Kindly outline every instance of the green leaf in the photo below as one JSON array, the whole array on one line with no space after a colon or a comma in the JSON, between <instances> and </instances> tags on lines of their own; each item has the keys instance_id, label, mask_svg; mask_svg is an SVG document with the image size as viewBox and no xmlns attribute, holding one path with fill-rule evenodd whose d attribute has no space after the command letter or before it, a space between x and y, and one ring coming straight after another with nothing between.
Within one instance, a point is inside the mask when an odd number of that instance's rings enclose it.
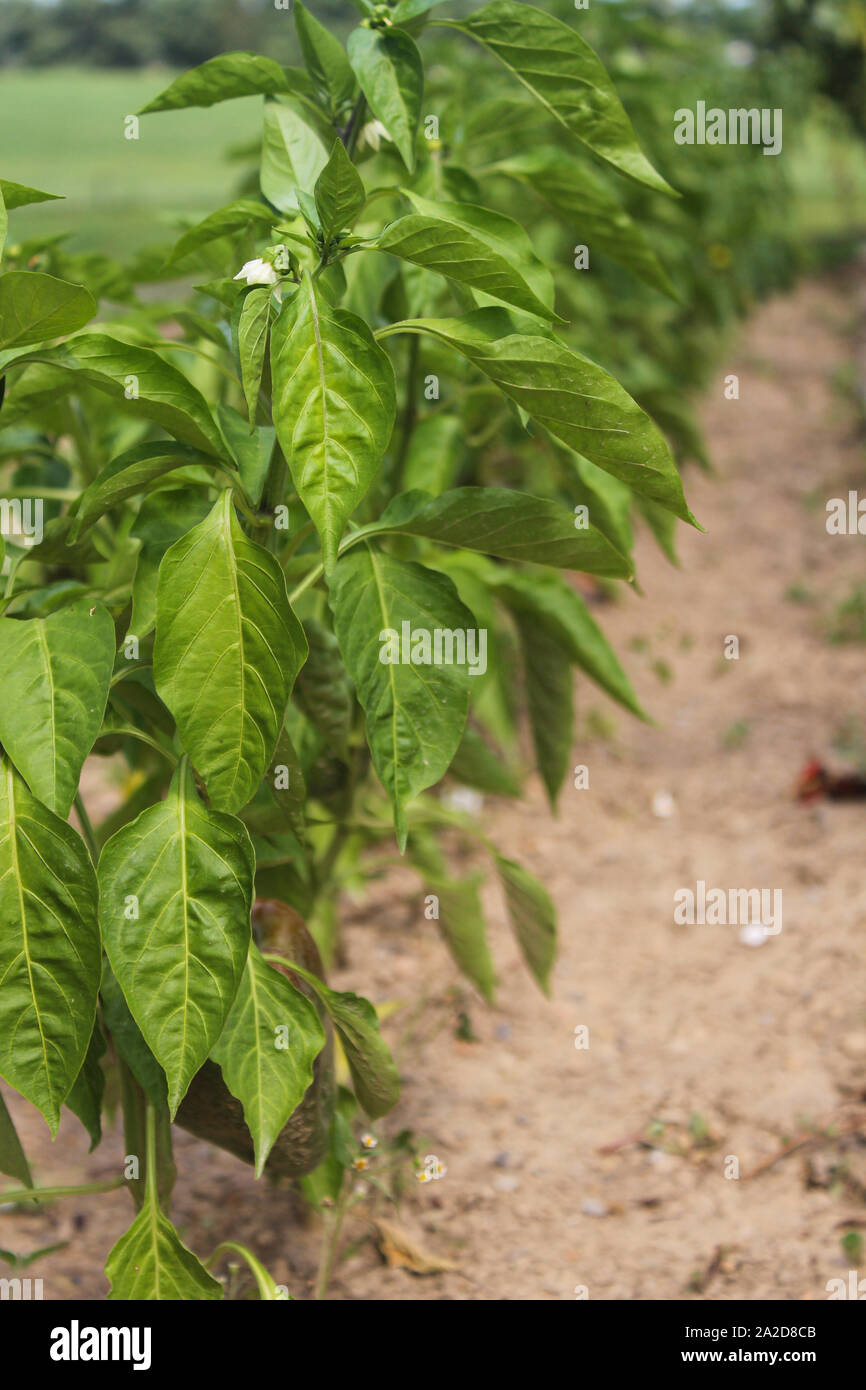
<instances>
[{"instance_id":1,"label":"green leaf","mask_svg":"<svg viewBox=\"0 0 866 1390\"><path fill-rule=\"evenodd\" d=\"M29 1165L11 1116L1 1093L0 1096L0 1172L21 1182L23 1186L33 1188L33 1181Z\"/></svg>"},{"instance_id":2,"label":"green leaf","mask_svg":"<svg viewBox=\"0 0 866 1390\"><path fill-rule=\"evenodd\" d=\"M83 1065L64 1103L78 1117L91 1138L90 1153L99 1145L102 1136L101 1117L102 1102L105 1086L105 1075L99 1061L106 1051L106 1042L97 1018Z\"/></svg>"},{"instance_id":3,"label":"green leaf","mask_svg":"<svg viewBox=\"0 0 866 1390\"><path fill-rule=\"evenodd\" d=\"M633 129L610 78L596 53L577 32L548 12L515 0L497 0L460 21L434 21L474 38L498 58L536 98L574 136L599 157L637 181L669 194L674 192L641 152Z\"/></svg>"},{"instance_id":4,"label":"green leaf","mask_svg":"<svg viewBox=\"0 0 866 1390\"><path fill-rule=\"evenodd\" d=\"M615 654L578 593L556 576L502 572L495 582L495 590L512 612L532 629L544 628L567 657L572 662L618 702L642 719L647 719Z\"/></svg>"},{"instance_id":5,"label":"green leaf","mask_svg":"<svg viewBox=\"0 0 866 1390\"><path fill-rule=\"evenodd\" d=\"M250 289L244 299L238 327L238 342L243 388L248 411L250 426L255 426L271 316L271 286Z\"/></svg>"},{"instance_id":6,"label":"green leaf","mask_svg":"<svg viewBox=\"0 0 866 1390\"><path fill-rule=\"evenodd\" d=\"M326 245L338 232L350 230L365 203L365 192L363 182L348 155L342 141L338 139L334 144L329 160L319 176L314 189L315 202Z\"/></svg>"},{"instance_id":7,"label":"green leaf","mask_svg":"<svg viewBox=\"0 0 866 1390\"><path fill-rule=\"evenodd\" d=\"M176 772L167 797L114 835L103 848L99 863L100 923L110 964L141 1034L166 1074L172 1119L191 1081L220 1036L241 981L251 938L250 918L255 858L246 827L233 817L205 806L197 796L185 758Z\"/></svg>"},{"instance_id":8,"label":"green leaf","mask_svg":"<svg viewBox=\"0 0 866 1390\"><path fill-rule=\"evenodd\" d=\"M362 320L342 309L330 307L309 276L305 275L297 294L285 301L271 334L274 424L297 491L320 535L327 571L333 567L344 526L375 477L391 434L396 410L396 391L392 363Z\"/></svg>"},{"instance_id":9,"label":"green leaf","mask_svg":"<svg viewBox=\"0 0 866 1390\"><path fill-rule=\"evenodd\" d=\"M510 769L501 752L492 750L476 730L467 725L460 745L449 769L450 775L465 785L493 795L517 798L521 793L521 786Z\"/></svg>"},{"instance_id":10,"label":"green leaf","mask_svg":"<svg viewBox=\"0 0 866 1390\"><path fill-rule=\"evenodd\" d=\"M110 1282L109 1301L205 1301L222 1299L222 1286L210 1276L199 1260L181 1241L173 1225L161 1210L155 1195L146 1200L132 1225L114 1246L106 1262L105 1271Z\"/></svg>"},{"instance_id":11,"label":"green leaf","mask_svg":"<svg viewBox=\"0 0 866 1390\"><path fill-rule=\"evenodd\" d=\"M81 329L97 312L97 303L86 288L34 271L9 271L0 278L0 349L4 350L57 338Z\"/></svg>"},{"instance_id":12,"label":"green leaf","mask_svg":"<svg viewBox=\"0 0 866 1390\"><path fill-rule=\"evenodd\" d=\"M325 737L330 750L337 752L346 749L352 727L354 708L353 690L342 659L337 638L322 624L312 618L303 623L309 650L308 658L298 677L295 690L295 700L311 722Z\"/></svg>"},{"instance_id":13,"label":"green leaf","mask_svg":"<svg viewBox=\"0 0 866 1390\"><path fill-rule=\"evenodd\" d=\"M275 428L268 425L256 426L253 430L240 412L226 404L217 404L216 414L225 439L236 462L244 490L251 503L256 507L261 500L272 456L276 434Z\"/></svg>"},{"instance_id":14,"label":"green leaf","mask_svg":"<svg viewBox=\"0 0 866 1390\"><path fill-rule=\"evenodd\" d=\"M349 992L341 993L332 990L310 971L293 962L286 960L291 969L309 983L326 1010L341 1041L351 1075L357 1100L370 1118L379 1118L398 1102L401 1087L400 1078L389 1049L381 1036L376 1011L368 1000Z\"/></svg>"},{"instance_id":15,"label":"green leaf","mask_svg":"<svg viewBox=\"0 0 866 1390\"><path fill-rule=\"evenodd\" d=\"M568 654L561 642L546 628L537 624L530 613L518 609L514 614L522 648L527 707L538 769L545 787L551 807L555 810L558 796L570 766L573 734L574 683Z\"/></svg>"},{"instance_id":16,"label":"green leaf","mask_svg":"<svg viewBox=\"0 0 866 1390\"><path fill-rule=\"evenodd\" d=\"M96 880L88 853L76 832L32 795L7 758L0 762L0 974L0 1075L38 1108L55 1135L62 1107L83 1063L93 1029L100 974L100 950L96 908Z\"/></svg>"},{"instance_id":17,"label":"green leaf","mask_svg":"<svg viewBox=\"0 0 866 1390\"><path fill-rule=\"evenodd\" d=\"M253 1275L261 1301L296 1301L290 1294L280 1291L286 1286L279 1286L266 1268L248 1248L233 1241L226 1241L220 1245L208 1262L212 1265L218 1253L229 1252L239 1256L245 1261Z\"/></svg>"},{"instance_id":18,"label":"green leaf","mask_svg":"<svg viewBox=\"0 0 866 1390\"><path fill-rule=\"evenodd\" d=\"M576 529L573 515L560 503L503 488L469 487L450 490L435 498L418 491L401 494L390 502L375 529L423 536L441 544L522 561L577 570L614 577L631 577L631 561L619 552L595 526Z\"/></svg>"},{"instance_id":19,"label":"green leaf","mask_svg":"<svg viewBox=\"0 0 866 1390\"><path fill-rule=\"evenodd\" d=\"M497 872L505 894L509 917L524 958L531 972L545 994L549 994L549 976L556 958L557 942L556 915L552 902L547 892L534 876L518 863L497 854L495 858Z\"/></svg>"},{"instance_id":20,"label":"green leaf","mask_svg":"<svg viewBox=\"0 0 866 1390\"><path fill-rule=\"evenodd\" d=\"M415 146L420 119L424 87L423 61L414 40L405 32L394 27L381 30L359 27L350 34L347 45L349 60L373 115L385 126L409 171L414 172L416 160Z\"/></svg>"},{"instance_id":21,"label":"green leaf","mask_svg":"<svg viewBox=\"0 0 866 1390\"><path fill-rule=\"evenodd\" d=\"M591 170L559 149L549 148L521 154L497 163L495 170L527 184L554 209L568 219L570 232L577 243L586 243L592 252L597 248L650 285L675 299L676 291L644 232L633 220L615 197Z\"/></svg>"},{"instance_id":22,"label":"green leaf","mask_svg":"<svg viewBox=\"0 0 866 1390\"><path fill-rule=\"evenodd\" d=\"M2 259L8 228L8 217L7 208L4 200L2 184L0 184L0 259Z\"/></svg>"},{"instance_id":23,"label":"green leaf","mask_svg":"<svg viewBox=\"0 0 866 1390\"><path fill-rule=\"evenodd\" d=\"M54 347L18 353L0 354L0 376L12 365L42 362L76 373L84 380L111 396L134 416L143 416L163 426L171 435L195 448L221 456L225 455L225 446L204 397L180 371L164 361L153 350L129 344L104 334L88 333Z\"/></svg>"},{"instance_id":24,"label":"green leaf","mask_svg":"<svg viewBox=\"0 0 866 1390\"><path fill-rule=\"evenodd\" d=\"M433 631L475 633L475 619L459 600L451 581L444 575L363 546L346 554L337 564L331 588L331 604L342 655L366 714L367 736L378 776L393 802L398 842L403 851L407 836L406 805L410 799L443 777L460 743L467 714L471 678L466 664L424 664L401 658L412 654L411 643L402 641L408 632L425 634L431 650L417 655L434 658ZM384 663L380 657L397 654L386 643L390 632L400 644L399 660ZM443 639L442 657L448 655Z\"/></svg>"},{"instance_id":25,"label":"green leaf","mask_svg":"<svg viewBox=\"0 0 866 1390\"><path fill-rule=\"evenodd\" d=\"M53 200L62 200L65 195L56 195L45 192L8 180L0 179L0 200L8 211L13 210L20 207Z\"/></svg>"},{"instance_id":26,"label":"green leaf","mask_svg":"<svg viewBox=\"0 0 866 1390\"><path fill-rule=\"evenodd\" d=\"M295 24L301 49L307 70L313 80L330 98L332 110L336 113L352 98L355 88L355 78L347 56L339 40L315 18L300 0L296 0L294 7Z\"/></svg>"},{"instance_id":27,"label":"green leaf","mask_svg":"<svg viewBox=\"0 0 866 1390\"><path fill-rule=\"evenodd\" d=\"M655 503L645 498L635 498L635 505L646 522L663 552L674 566L679 566L679 559L676 549L676 518Z\"/></svg>"},{"instance_id":28,"label":"green leaf","mask_svg":"<svg viewBox=\"0 0 866 1390\"><path fill-rule=\"evenodd\" d=\"M261 192L275 207L286 213L297 212L299 207L298 192L311 194L316 181L328 160L334 132L321 117L300 102L289 99L267 101L265 105L263 143L260 176Z\"/></svg>"},{"instance_id":29,"label":"green leaf","mask_svg":"<svg viewBox=\"0 0 866 1390\"><path fill-rule=\"evenodd\" d=\"M570 474L566 485L573 504L585 505L592 525L597 526L621 553L631 556L634 544L631 517L632 503L638 501L628 486L581 455L569 450L564 453ZM673 526L677 521L671 513L663 512Z\"/></svg>"},{"instance_id":30,"label":"green leaf","mask_svg":"<svg viewBox=\"0 0 866 1390\"><path fill-rule=\"evenodd\" d=\"M415 319L393 325L387 332L425 332L439 338L467 358L523 410L558 439L622 481L638 493L651 498L682 519L697 525L684 499L681 480L669 448L657 426L614 378L587 357L572 351L554 339L509 332L506 315L499 309L480 309L460 319Z\"/></svg>"},{"instance_id":31,"label":"green leaf","mask_svg":"<svg viewBox=\"0 0 866 1390\"><path fill-rule=\"evenodd\" d=\"M205 518L211 508L206 496L200 489L179 490L171 488L152 492L144 498L129 536L141 541L132 590L132 612L128 632L142 640L156 625L159 567L167 549Z\"/></svg>"},{"instance_id":32,"label":"green leaf","mask_svg":"<svg viewBox=\"0 0 866 1390\"><path fill-rule=\"evenodd\" d=\"M167 1101L167 1088L165 1074L142 1036L110 967L106 964L104 968L101 989L104 1020L116 1052L129 1068L136 1080L156 1107L164 1106Z\"/></svg>"},{"instance_id":33,"label":"green leaf","mask_svg":"<svg viewBox=\"0 0 866 1390\"><path fill-rule=\"evenodd\" d=\"M0 740L34 795L59 816L66 819L77 789L82 766L99 732L106 705L116 650L114 625L106 609L84 599L41 619L0 619L0 669L4 674L4 698L0 703Z\"/></svg>"},{"instance_id":34,"label":"green leaf","mask_svg":"<svg viewBox=\"0 0 866 1390\"><path fill-rule=\"evenodd\" d=\"M160 566L153 673L158 694L174 716L182 743L205 782L213 805L225 811L237 811L251 799L270 761L296 675L306 657L306 642L300 624L289 606L284 577L275 556L247 538L235 515L231 491L226 489L207 518L168 550Z\"/></svg>"},{"instance_id":35,"label":"green leaf","mask_svg":"<svg viewBox=\"0 0 866 1390\"><path fill-rule=\"evenodd\" d=\"M139 444L126 451L106 465L79 497L67 542L72 545L104 514L130 497L146 492L150 483L172 471L192 465L213 466L213 457L193 448L168 441Z\"/></svg>"},{"instance_id":36,"label":"green leaf","mask_svg":"<svg viewBox=\"0 0 866 1390\"><path fill-rule=\"evenodd\" d=\"M267 964L252 940L243 977L220 1039L210 1055L219 1064L228 1090L243 1104L244 1118L255 1145L256 1177L260 1177L271 1148L313 1080L313 1063L325 1044L325 1033L314 1005L279 972Z\"/></svg>"},{"instance_id":37,"label":"green leaf","mask_svg":"<svg viewBox=\"0 0 866 1390\"><path fill-rule=\"evenodd\" d=\"M210 214L183 234L173 248L166 264L170 266L182 260L203 246L222 237L258 228L262 234L269 233L277 218L273 210L264 203L252 198L245 198L236 201Z\"/></svg>"},{"instance_id":38,"label":"green leaf","mask_svg":"<svg viewBox=\"0 0 866 1390\"><path fill-rule=\"evenodd\" d=\"M289 92L304 89L304 74L285 69L271 59L246 52L222 54L180 75L160 94L140 110L139 115L191 107L210 107L216 103L246 96Z\"/></svg>"},{"instance_id":39,"label":"green leaf","mask_svg":"<svg viewBox=\"0 0 866 1390\"><path fill-rule=\"evenodd\" d=\"M377 241L376 248L482 292L496 302L513 306L545 320L557 318L552 308L553 285L549 273L534 255L526 233L509 217L466 203L434 202L409 193L412 203L420 210L399 219L386 228Z\"/></svg>"},{"instance_id":40,"label":"green leaf","mask_svg":"<svg viewBox=\"0 0 866 1390\"><path fill-rule=\"evenodd\" d=\"M492 1003L497 982L494 966L487 939L484 915L479 892L484 875L475 874L463 879L453 879L448 876L444 859L437 843L429 834L414 830L408 844L409 857L423 877L425 894L434 894L438 899L438 928L457 967L475 986L486 1001Z\"/></svg>"}]
</instances>

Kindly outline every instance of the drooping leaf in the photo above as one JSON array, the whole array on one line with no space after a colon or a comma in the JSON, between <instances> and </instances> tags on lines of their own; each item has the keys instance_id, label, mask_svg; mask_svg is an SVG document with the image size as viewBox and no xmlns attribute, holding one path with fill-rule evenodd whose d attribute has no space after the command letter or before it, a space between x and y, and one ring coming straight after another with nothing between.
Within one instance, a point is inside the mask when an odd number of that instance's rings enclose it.
<instances>
[{"instance_id":1,"label":"drooping leaf","mask_svg":"<svg viewBox=\"0 0 866 1390\"><path fill-rule=\"evenodd\" d=\"M598 249L653 287L674 298L676 293L668 275L643 230L628 214L617 199L588 167L559 149L548 148L517 155L497 163L496 170L527 184L556 211L565 217L576 242L588 245L591 253Z\"/></svg>"},{"instance_id":2,"label":"drooping leaf","mask_svg":"<svg viewBox=\"0 0 866 1390\"><path fill-rule=\"evenodd\" d=\"M426 832L413 831L408 844L409 857L423 877L425 895L434 895L436 899L437 925L445 943L457 967L473 984L488 1003L493 1001L497 979L487 939L485 920L480 897L480 887L484 876L477 873L462 879L455 879L449 876L444 858L436 841Z\"/></svg>"},{"instance_id":3,"label":"drooping leaf","mask_svg":"<svg viewBox=\"0 0 866 1390\"><path fill-rule=\"evenodd\" d=\"M304 625L309 651L308 658L298 677L295 690L295 699L309 720L326 738L330 749L336 751L345 749L351 731L354 709L353 690L342 659L337 639L323 624L315 620L307 620Z\"/></svg>"},{"instance_id":4,"label":"drooping leaf","mask_svg":"<svg viewBox=\"0 0 866 1390\"><path fill-rule=\"evenodd\" d=\"M271 316L271 286L262 286L250 290L244 298L238 328L238 342L242 379L250 425L255 427L258 408L258 400L265 360Z\"/></svg>"},{"instance_id":5,"label":"drooping leaf","mask_svg":"<svg viewBox=\"0 0 866 1390\"><path fill-rule=\"evenodd\" d=\"M34 271L9 271L0 278L0 350L12 349L64 336L80 329L94 317L98 307L94 298L84 286L72 284L50 275Z\"/></svg>"},{"instance_id":6,"label":"drooping leaf","mask_svg":"<svg viewBox=\"0 0 866 1390\"><path fill-rule=\"evenodd\" d=\"M466 718L471 684L467 662L469 641L475 633L475 620L459 600L451 581L441 574L363 546L349 552L338 562L330 591L335 627L342 655L366 715L367 738L377 773L394 805L397 839L402 851L407 837L406 806L410 799L443 777L460 743ZM411 660L415 631L422 635L417 654L434 665ZM459 647L453 634L466 633L464 660L458 665ZM435 664L434 640L438 631L441 645L440 664ZM450 654L445 648L445 634L455 642ZM399 656L392 647L393 640L399 643ZM430 651L424 652L424 633Z\"/></svg>"},{"instance_id":7,"label":"drooping leaf","mask_svg":"<svg viewBox=\"0 0 866 1390\"><path fill-rule=\"evenodd\" d=\"M197 1258L181 1241L173 1225L160 1208L155 1194L147 1199L130 1227L114 1246L106 1262L105 1271L110 1283L108 1301L201 1301L222 1299L222 1286L207 1271Z\"/></svg>"},{"instance_id":8,"label":"drooping leaf","mask_svg":"<svg viewBox=\"0 0 866 1390\"><path fill-rule=\"evenodd\" d=\"M629 559L618 551L594 525L576 530L574 516L560 503L503 488L470 487L451 490L434 499L421 492L404 493L391 500L376 527L429 538L441 544L474 550L504 558L584 571L614 577L629 577L632 571Z\"/></svg>"},{"instance_id":9,"label":"drooping leaf","mask_svg":"<svg viewBox=\"0 0 866 1390\"><path fill-rule=\"evenodd\" d=\"M534 255L526 233L507 216L466 203L435 202L410 193L411 202L419 211L400 218L384 230L376 244L378 249L483 292L494 301L515 307L545 320L556 318L552 308L553 286L550 274Z\"/></svg>"},{"instance_id":10,"label":"drooping leaf","mask_svg":"<svg viewBox=\"0 0 866 1390\"><path fill-rule=\"evenodd\" d=\"M573 135L597 156L637 181L669 194L673 191L641 152L632 126L606 70L591 46L573 29L552 14L517 0L496 0L458 21L434 21L473 37L498 58L540 102Z\"/></svg>"},{"instance_id":11,"label":"drooping leaf","mask_svg":"<svg viewBox=\"0 0 866 1390\"><path fill-rule=\"evenodd\" d=\"M342 142L338 139L334 145L329 159L318 178L314 191L315 202L326 244L338 232L350 229L364 205L365 193L363 182L351 161Z\"/></svg>"},{"instance_id":12,"label":"drooping leaf","mask_svg":"<svg viewBox=\"0 0 866 1390\"><path fill-rule=\"evenodd\" d=\"M366 999L349 992L342 993L330 989L310 971L293 962L286 962L299 975L309 983L326 1010L341 1041L352 1078L355 1094L361 1106L371 1118L378 1118L392 1108L399 1098L401 1086L399 1075L390 1052L379 1031L378 1019L373 1005Z\"/></svg>"},{"instance_id":13,"label":"drooping leaf","mask_svg":"<svg viewBox=\"0 0 866 1390\"><path fill-rule=\"evenodd\" d=\"M491 749L478 732L467 724L462 740L449 769L450 775L465 785L492 795L511 797L518 797L521 793L520 785L501 753Z\"/></svg>"},{"instance_id":14,"label":"drooping leaf","mask_svg":"<svg viewBox=\"0 0 866 1390\"><path fill-rule=\"evenodd\" d=\"M555 960L557 946L556 913L548 893L533 875L521 865L497 853L495 860L497 872L504 891L509 917L526 963L544 993L549 995L549 976Z\"/></svg>"},{"instance_id":15,"label":"drooping leaf","mask_svg":"<svg viewBox=\"0 0 866 1390\"><path fill-rule=\"evenodd\" d=\"M655 424L612 376L591 360L553 339L509 332L506 315L498 309L480 309L460 319L405 320L387 331L430 332L466 357L522 409L563 443L686 521L697 525L684 500L682 483L668 445Z\"/></svg>"},{"instance_id":16,"label":"drooping leaf","mask_svg":"<svg viewBox=\"0 0 866 1390\"><path fill-rule=\"evenodd\" d=\"M167 1076L169 1109L173 1118L191 1080L220 1037L241 981L251 938L250 918L255 858L246 827L233 817L205 806L197 796L185 758L176 772L167 797L116 833L104 846L99 862L100 922L110 964L141 1034Z\"/></svg>"},{"instance_id":17,"label":"drooping leaf","mask_svg":"<svg viewBox=\"0 0 866 1390\"><path fill-rule=\"evenodd\" d=\"M279 972L266 963L256 945L251 941L242 979L226 1023L211 1056L220 1066L228 1090L243 1104L244 1118L255 1145L256 1177L260 1177L273 1144L313 1081L313 1063L326 1042L324 1030L314 1005Z\"/></svg>"},{"instance_id":18,"label":"drooping leaf","mask_svg":"<svg viewBox=\"0 0 866 1390\"><path fill-rule=\"evenodd\" d=\"M62 1106L81 1068L92 1033L101 967L95 877L89 855L75 830L34 797L7 757L0 762L0 973L0 1075L38 1108L55 1135Z\"/></svg>"},{"instance_id":19,"label":"drooping leaf","mask_svg":"<svg viewBox=\"0 0 866 1390\"><path fill-rule=\"evenodd\" d=\"M570 766L574 718L573 714L574 682L568 654L562 643L546 628L535 623L531 615L518 610L515 614L523 657L524 678L527 707L538 769L545 787L551 807L555 810L558 796Z\"/></svg>"},{"instance_id":20,"label":"drooping leaf","mask_svg":"<svg viewBox=\"0 0 866 1390\"><path fill-rule=\"evenodd\" d=\"M0 1094L0 1172L19 1181L23 1186L33 1187L31 1171L13 1121L2 1094Z\"/></svg>"},{"instance_id":21,"label":"drooping leaf","mask_svg":"<svg viewBox=\"0 0 866 1390\"><path fill-rule=\"evenodd\" d=\"M330 98L332 108L336 114L351 99L355 89L355 78L347 56L339 40L313 16L300 0L295 0L294 16L297 33L307 70L313 80Z\"/></svg>"},{"instance_id":22,"label":"drooping leaf","mask_svg":"<svg viewBox=\"0 0 866 1390\"><path fill-rule=\"evenodd\" d=\"M231 491L226 489L207 518L175 544L164 556L159 572L154 677L158 693L176 720L179 736L206 785L214 807L235 812L251 799L270 761L296 675L306 657L306 642L300 624L289 606L284 577L275 556L246 537L235 515Z\"/></svg>"},{"instance_id":23,"label":"drooping leaf","mask_svg":"<svg viewBox=\"0 0 866 1390\"><path fill-rule=\"evenodd\" d=\"M105 1087L105 1075L99 1061L106 1051L106 1042L97 1018L82 1067L64 1103L80 1119L91 1139L90 1152L97 1147L102 1137L101 1118L102 1101Z\"/></svg>"},{"instance_id":24,"label":"drooping leaf","mask_svg":"<svg viewBox=\"0 0 866 1390\"><path fill-rule=\"evenodd\" d=\"M274 206L286 213L298 212L299 193L312 195L316 181L328 160L333 140L333 131L317 113L296 100L287 98L280 100L270 100L265 103L263 144L260 177L261 192Z\"/></svg>"},{"instance_id":25,"label":"drooping leaf","mask_svg":"<svg viewBox=\"0 0 866 1390\"><path fill-rule=\"evenodd\" d=\"M206 401L199 391L177 368L165 362L153 351L95 332L82 335L54 347L0 354L0 376L10 366L39 361L76 373L85 381L110 395L134 416L144 416L163 426L173 436L195 448L221 456L225 454L225 447Z\"/></svg>"},{"instance_id":26,"label":"drooping leaf","mask_svg":"<svg viewBox=\"0 0 866 1390\"><path fill-rule=\"evenodd\" d=\"M384 125L410 173L415 169L415 144L420 120L424 86L423 62L415 41L404 31L394 27L381 30L359 27L349 37L347 48L350 63L373 114Z\"/></svg>"},{"instance_id":27,"label":"drooping leaf","mask_svg":"<svg viewBox=\"0 0 866 1390\"><path fill-rule=\"evenodd\" d=\"M192 465L213 466L213 457L193 448L168 441L159 441L134 446L108 463L82 493L78 501L69 534L69 543L74 544L91 525L113 507L133 496L146 491L151 482L169 472Z\"/></svg>"},{"instance_id":28,"label":"drooping leaf","mask_svg":"<svg viewBox=\"0 0 866 1390\"><path fill-rule=\"evenodd\" d=\"M194 107L210 107L216 103L246 96L279 93L312 89L304 80L305 74L296 70L286 70L269 58L246 52L220 54L180 75L160 94L140 110L140 115L156 112Z\"/></svg>"},{"instance_id":29,"label":"drooping leaf","mask_svg":"<svg viewBox=\"0 0 866 1390\"><path fill-rule=\"evenodd\" d=\"M67 817L78 786L81 769L102 724L115 658L115 629L106 608L83 599L41 619L0 619L0 669L3 673L4 697L0 704L0 741L35 795L62 819Z\"/></svg>"},{"instance_id":30,"label":"drooping leaf","mask_svg":"<svg viewBox=\"0 0 866 1390\"><path fill-rule=\"evenodd\" d=\"M613 698L640 718L647 718L615 654L578 593L557 576L503 571L495 580L495 591L515 615L523 618L531 628L544 627L567 657Z\"/></svg>"},{"instance_id":31,"label":"drooping leaf","mask_svg":"<svg viewBox=\"0 0 866 1390\"><path fill-rule=\"evenodd\" d=\"M321 537L326 570L333 567L344 526L376 475L391 434L396 410L396 391L392 364L363 321L345 310L330 307L309 276L305 275L297 294L284 304L271 332L274 424L296 488Z\"/></svg>"}]
</instances>

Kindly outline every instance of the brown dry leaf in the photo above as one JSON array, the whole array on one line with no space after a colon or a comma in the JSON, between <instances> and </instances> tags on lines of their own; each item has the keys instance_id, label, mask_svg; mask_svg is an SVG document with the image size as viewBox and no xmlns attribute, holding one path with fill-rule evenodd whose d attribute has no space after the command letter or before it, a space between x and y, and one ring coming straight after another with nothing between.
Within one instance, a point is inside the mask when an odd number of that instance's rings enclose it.
<instances>
[{"instance_id":1,"label":"brown dry leaf","mask_svg":"<svg viewBox=\"0 0 866 1390\"><path fill-rule=\"evenodd\" d=\"M433 1255L427 1251L401 1227L395 1223L382 1219L377 1219L376 1224L378 1232L380 1250L389 1268L403 1267L416 1274L422 1275L458 1270L457 1265L450 1260Z\"/></svg>"}]
</instances>

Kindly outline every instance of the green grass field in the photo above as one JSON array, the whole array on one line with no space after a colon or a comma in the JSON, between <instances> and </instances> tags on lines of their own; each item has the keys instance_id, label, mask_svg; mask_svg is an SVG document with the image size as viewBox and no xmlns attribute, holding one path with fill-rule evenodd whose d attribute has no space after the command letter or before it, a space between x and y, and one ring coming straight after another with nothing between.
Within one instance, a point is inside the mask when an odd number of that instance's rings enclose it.
<instances>
[{"instance_id":1,"label":"green grass field","mask_svg":"<svg viewBox=\"0 0 866 1390\"><path fill-rule=\"evenodd\" d=\"M261 126L261 98L250 98L218 105L212 109L162 113L141 118L138 141L124 137L124 117L136 111L171 81L172 73L162 70L114 72L53 68L38 70L4 72L0 88L0 129L4 130L2 177L65 196L67 201L16 210L10 218L10 240L74 231L68 246L75 251L101 250L121 256L169 236L172 217L182 214L203 215L235 197L242 168L225 159L226 148L255 139Z\"/></svg>"}]
</instances>

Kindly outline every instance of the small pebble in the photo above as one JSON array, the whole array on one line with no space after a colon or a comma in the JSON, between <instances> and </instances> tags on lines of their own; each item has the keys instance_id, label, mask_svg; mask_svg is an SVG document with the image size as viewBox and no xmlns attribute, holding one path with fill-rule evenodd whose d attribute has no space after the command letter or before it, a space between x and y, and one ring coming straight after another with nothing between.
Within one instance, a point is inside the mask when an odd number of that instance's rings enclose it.
<instances>
[{"instance_id":1,"label":"small pebble","mask_svg":"<svg viewBox=\"0 0 866 1390\"><path fill-rule=\"evenodd\" d=\"M604 1202L596 1198L587 1198L582 1201L581 1206L581 1212L585 1215L593 1217L605 1217L608 1213L608 1207Z\"/></svg>"},{"instance_id":2,"label":"small pebble","mask_svg":"<svg viewBox=\"0 0 866 1390\"><path fill-rule=\"evenodd\" d=\"M520 1179L513 1176L502 1175L495 1178L493 1182L493 1186L496 1191L502 1193L512 1193L517 1191L520 1187Z\"/></svg>"}]
</instances>

